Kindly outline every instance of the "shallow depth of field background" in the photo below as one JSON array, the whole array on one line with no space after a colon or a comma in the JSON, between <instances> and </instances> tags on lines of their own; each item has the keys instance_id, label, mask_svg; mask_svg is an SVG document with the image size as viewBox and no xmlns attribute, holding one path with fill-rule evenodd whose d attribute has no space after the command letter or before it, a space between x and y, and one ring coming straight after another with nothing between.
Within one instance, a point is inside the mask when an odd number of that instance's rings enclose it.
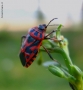
<instances>
[{"instance_id":1,"label":"shallow depth of field background","mask_svg":"<svg viewBox=\"0 0 83 90\"><path fill-rule=\"evenodd\" d=\"M0 90L71 90L69 86L67 81L63 79L61 79L56 76L55 76L49 72L47 68L43 67L42 65L38 65L36 59L29 68L24 68L21 64L19 57L19 53L21 44L21 36L27 34L27 30L32 27L41 23L48 23L50 19L54 18L54 17L53 15L51 16L46 16L47 14L45 16L45 12L43 12L43 10L41 6L41 0L36 0L34 1L38 2L37 9L34 13L35 14L26 13L28 14L23 17L31 17L32 15L33 20L32 19L24 18L19 18L20 15L20 17L22 17L26 10L22 10L21 13L24 13L19 15L20 12L20 9L18 9L19 13L13 9L13 12L12 9L12 4L11 6L11 10L10 8L6 9L4 9L4 12L3 14L5 14L3 18L0 18ZM64 24L64 26L61 30L61 33L67 38L69 42L69 46L70 56L74 63L78 66L83 70L83 7L81 2L80 5L79 18L80 19L75 21L73 14L72 15L70 10L70 13L65 15L69 16L65 18L67 19L61 19L60 14L59 16L59 21L55 20L56 23L57 24ZM62 56L58 54L54 54L52 55L55 59L59 60L59 62L64 64L64 62ZM43 62L50 59L47 54L48 53L43 53ZM57 26L52 26L54 27L48 27L47 33L54 29L56 29ZM4 8L7 2L3 1L3 4ZM6 16L7 10L8 10L9 16L10 17ZM62 1L65 3L64 5L66 5L65 0ZM62 17L65 17L64 14L62 14ZM52 15L53 13L55 14L57 12L52 12ZM54 6L54 3L50 3L51 5L53 4ZM15 18L13 14L16 14ZM25 5L27 7L28 7L26 3ZM55 8L57 7L55 3ZM57 17L58 17L58 13L57 15L55 17ZM31 3L32 7L34 6ZM32 12L34 11L31 8ZM12 14L10 13L12 10ZM60 20L62 20L61 23L60 22ZM14 0L13 3L15 3ZM23 3L21 2L20 2L21 4ZM57 11L59 10L60 11L58 8ZM30 20L31 20L32 20L31 23ZM55 23L51 23L54 24L56 24ZM30 11L29 8L28 10ZM51 9L50 12L51 14ZM32 1L34 0L30 0ZM62 0L58 0L60 1ZM12 3L11 1L10 3ZM77 7L76 9L78 9ZM63 13L65 12L61 12ZM34 19L33 17L34 15ZM22 21L23 19L23 23ZM48 6L48 3L47 4ZM29 20L29 23L28 21Z\"/></svg>"}]
</instances>

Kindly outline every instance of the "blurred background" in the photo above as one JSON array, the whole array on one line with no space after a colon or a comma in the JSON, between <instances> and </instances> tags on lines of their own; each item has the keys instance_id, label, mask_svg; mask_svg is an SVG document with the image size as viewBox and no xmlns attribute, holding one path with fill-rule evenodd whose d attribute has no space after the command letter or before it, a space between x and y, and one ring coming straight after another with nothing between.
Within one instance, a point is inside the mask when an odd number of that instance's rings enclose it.
<instances>
[{"instance_id":1,"label":"blurred background","mask_svg":"<svg viewBox=\"0 0 83 90\"><path fill-rule=\"evenodd\" d=\"M61 32L69 41L69 46L70 56L73 62L83 70L83 64L82 66L83 60L83 0L1 0L0 3L0 90L63 90L61 89L67 90L71 90L69 86L67 81L59 78L50 73L45 67L41 66L38 65L36 59L34 62L29 68L24 68L21 64L19 57L19 53L21 44L21 36L26 34L30 27L31 28L35 26L37 26L44 23L47 24L50 20L54 18L59 18L51 23L51 24L61 24L64 26L61 31ZM58 60L62 63L64 63L62 56L57 54L53 54L53 57ZM57 28L57 25L56 26L50 27L48 27L47 32L49 32L52 30ZM46 53L43 54L47 57L43 57L44 60L48 60L50 59Z\"/></svg>"}]
</instances>

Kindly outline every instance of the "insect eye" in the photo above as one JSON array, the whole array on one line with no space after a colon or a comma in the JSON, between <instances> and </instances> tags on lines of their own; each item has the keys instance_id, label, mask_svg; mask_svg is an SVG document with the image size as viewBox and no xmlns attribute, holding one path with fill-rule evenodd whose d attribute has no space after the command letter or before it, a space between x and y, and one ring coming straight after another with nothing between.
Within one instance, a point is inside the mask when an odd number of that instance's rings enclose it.
<instances>
[{"instance_id":1,"label":"insect eye","mask_svg":"<svg viewBox=\"0 0 83 90\"><path fill-rule=\"evenodd\" d=\"M46 28L46 24L42 24L45 28Z\"/></svg>"}]
</instances>

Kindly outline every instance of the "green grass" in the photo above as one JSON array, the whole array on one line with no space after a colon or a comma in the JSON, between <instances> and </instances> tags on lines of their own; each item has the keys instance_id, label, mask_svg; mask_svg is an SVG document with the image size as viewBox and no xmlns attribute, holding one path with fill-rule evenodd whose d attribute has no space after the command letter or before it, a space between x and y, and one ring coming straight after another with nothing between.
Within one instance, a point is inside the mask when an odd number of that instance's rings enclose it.
<instances>
[{"instance_id":1,"label":"green grass","mask_svg":"<svg viewBox=\"0 0 83 90\"><path fill-rule=\"evenodd\" d=\"M1 32L0 33L0 90L71 90L66 80L62 79L59 78L50 73L47 68L46 68L42 66L37 65L37 61L35 60L33 64L28 68L25 68L22 66L18 55L19 55L20 48L21 44L21 36L25 34L24 33L26 34L27 30L26 32L11 32L3 31ZM83 40L82 42L83 38L83 31L79 31L81 32L62 32L69 40L69 46L71 58L73 59L73 62L83 69L82 65L83 61ZM64 62L60 60L64 60L63 59L60 55L56 54L57 55L53 54L53 57L57 59L59 59L59 61L63 63L64 63ZM43 59L50 59L46 53L45 55L46 58ZM80 43L79 41L80 39Z\"/></svg>"}]
</instances>

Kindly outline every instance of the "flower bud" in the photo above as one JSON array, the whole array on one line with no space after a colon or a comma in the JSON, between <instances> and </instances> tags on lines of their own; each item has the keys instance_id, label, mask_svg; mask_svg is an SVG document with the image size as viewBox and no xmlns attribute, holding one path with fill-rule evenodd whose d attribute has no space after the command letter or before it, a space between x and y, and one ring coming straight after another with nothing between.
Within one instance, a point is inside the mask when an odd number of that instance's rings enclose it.
<instances>
[{"instance_id":1,"label":"flower bud","mask_svg":"<svg viewBox=\"0 0 83 90\"><path fill-rule=\"evenodd\" d=\"M36 60L37 60L38 65L41 65L43 61L41 54L40 52L37 56Z\"/></svg>"},{"instance_id":2,"label":"flower bud","mask_svg":"<svg viewBox=\"0 0 83 90\"><path fill-rule=\"evenodd\" d=\"M64 78L65 76L64 72L59 68L60 67L50 65L48 68L51 73L59 77Z\"/></svg>"},{"instance_id":3,"label":"flower bud","mask_svg":"<svg viewBox=\"0 0 83 90\"><path fill-rule=\"evenodd\" d=\"M42 59L40 59L37 61L38 65L41 65L42 63Z\"/></svg>"},{"instance_id":4,"label":"flower bud","mask_svg":"<svg viewBox=\"0 0 83 90\"><path fill-rule=\"evenodd\" d=\"M60 30L62 26L61 24L60 24L57 29L56 33L56 37L59 41L61 33Z\"/></svg>"}]
</instances>

